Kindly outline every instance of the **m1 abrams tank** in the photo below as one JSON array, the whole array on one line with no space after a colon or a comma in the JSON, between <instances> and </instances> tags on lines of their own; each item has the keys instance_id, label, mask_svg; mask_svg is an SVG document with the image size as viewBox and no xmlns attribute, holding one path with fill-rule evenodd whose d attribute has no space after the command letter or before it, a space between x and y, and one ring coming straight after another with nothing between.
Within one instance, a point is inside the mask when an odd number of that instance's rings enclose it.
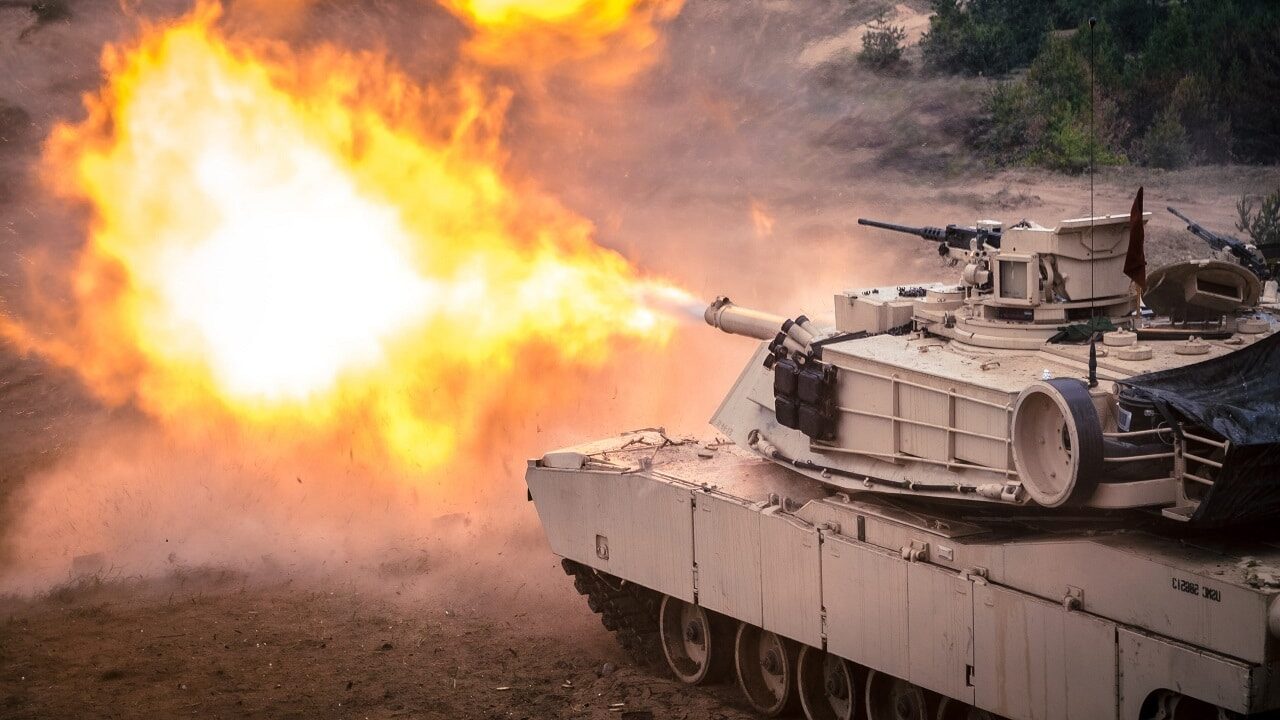
<instances>
[{"instance_id":1,"label":"m1 abrams tank","mask_svg":"<svg viewBox=\"0 0 1280 720\"><path fill-rule=\"evenodd\" d=\"M763 341L711 420L723 438L700 443L647 430L546 454L528 464L527 485L551 546L591 607L637 661L663 660L680 680L695 685L734 676L748 704L766 717L802 713L810 720L1094 719L1222 718L1275 712L1280 703L1280 545L1265 538L1280 509L1279 335L1256 276L1233 262L1205 261L1145 272L1140 204L1131 214L1069 220L1052 229L1029 223L921 229L866 223L922 235L960 268L960 283L839 292L830 323L745 310L720 297L705 312L709 325Z\"/></svg>"}]
</instances>

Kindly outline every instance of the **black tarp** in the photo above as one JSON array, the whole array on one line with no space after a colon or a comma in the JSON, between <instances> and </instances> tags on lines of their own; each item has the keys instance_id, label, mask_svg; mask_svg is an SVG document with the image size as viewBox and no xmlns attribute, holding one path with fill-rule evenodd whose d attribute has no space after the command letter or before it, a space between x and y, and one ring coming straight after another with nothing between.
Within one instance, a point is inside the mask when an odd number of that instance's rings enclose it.
<instances>
[{"instance_id":1,"label":"black tarp","mask_svg":"<svg viewBox=\"0 0 1280 720\"><path fill-rule=\"evenodd\" d=\"M1195 425L1208 430L1231 443L1220 470L1214 475L1214 482L1191 519L1198 524L1217 525L1253 522L1280 515L1280 332L1235 352L1195 364L1134 377L1122 382L1136 397L1149 400L1176 425Z\"/></svg>"}]
</instances>

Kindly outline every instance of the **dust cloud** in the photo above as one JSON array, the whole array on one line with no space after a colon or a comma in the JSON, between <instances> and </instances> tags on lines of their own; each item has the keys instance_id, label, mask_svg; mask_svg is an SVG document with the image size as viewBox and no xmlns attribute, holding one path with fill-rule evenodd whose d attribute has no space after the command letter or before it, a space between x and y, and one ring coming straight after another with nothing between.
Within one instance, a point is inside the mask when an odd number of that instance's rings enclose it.
<instances>
[{"instance_id":1,"label":"dust cloud","mask_svg":"<svg viewBox=\"0 0 1280 720\"><path fill-rule=\"evenodd\" d=\"M1030 170L993 171L975 164L963 150L964 120L989 86L987 81L922 76L878 77L853 61L858 26L876 15L879 6L838 0L687 0L680 14L662 24L654 50L625 82L598 82L563 68L533 77L517 68L492 68L495 79L513 90L505 140L513 173L529 177L597 226L597 241L704 298L725 294L742 304L787 314L829 315L831 294L841 288L945 279L950 272L924 242L860 229L859 215L919 225L1028 217L1047 225L1088 211L1087 182ZM513 381L539 387L538 402L518 413L494 412L445 469L418 472L384 462L355 443L305 450L215 425L178 436L132 408L102 408L71 374L3 349L4 470L0 472L0 592L39 592L82 572L111 578L157 575L211 565L277 577L356 579L399 587L476 565L508 584L546 575L551 560L521 485L525 459L545 450L634 428L661 425L673 433L706 434L705 421L751 352L751 342L688 324L662 350L627 343L604 368L569 372L531 365ZM34 295L52 299L68 292L57 277L30 276L35 256L71 264L86 235L86 211L48 197L39 179L39 146L55 122L83 117L79 96L102 84L97 58L103 43L132 36L140 19L178 18L190 3L159 1L72 4L73 16L16 41L30 17L0 10L0 82L0 230L3 312L21 315ZM365 3L240 0L230 6L226 23L298 47L329 41L352 49L381 51L423 85L444 77L465 50L470 30L454 14L426 0ZM1098 210L1124 212L1139 181L1155 201L1176 200L1208 222L1227 227L1233 198L1276 181L1275 171L1212 168L1151 176L1123 167L1098 176ZM895 5L895 16L919 28L926 1ZM1172 238L1177 225L1156 217L1152 231Z\"/></svg>"},{"instance_id":2,"label":"dust cloud","mask_svg":"<svg viewBox=\"0 0 1280 720\"><path fill-rule=\"evenodd\" d=\"M330 437L327 447L240 429L220 418L189 418L178 428L146 416L132 403L105 408L69 374L8 349L7 410L27 432L8 432L6 451L21 467L7 475L0 497L5 518L0 527L0 592L36 592L75 576L115 579L152 576L201 567L227 567L268 576L361 578L401 584L452 566L487 562L505 554L502 567L528 568L521 552L549 564L521 485L525 457L588 437L666 421L697 427L707 411L688 394L657 396L638 377L673 388L694 386L692 358L705 353L701 337L677 338L672 348L682 362L637 342L619 344L615 362L603 369L550 367L540 354L519 358L520 371L500 376L511 402L475 419L454 459L443 468L409 468L371 449L357 417L348 438ZM186 3L77 6L70 22L40 29L29 41L4 48L19 73L0 87L8 123L2 160L19 181L5 186L2 210L10 247L5 312L19 317L71 297L75 263L90 223L86 209L50 195L39 148L55 123L82 118L79 94L94 92L102 82L95 57L105 43L129 40L143 22L162 22L182 16ZM323 43L383 53L424 87L445 80L469 36L455 16L428 2L405 1L362 10L348 3L234 4L223 18L229 32L266 36L295 48ZM3 30L17 34L26 17L5 16ZM562 81L595 85L599 81L567 74ZM431 392L453 392L447 380ZM511 80L529 83L526 73Z\"/></svg>"}]
</instances>

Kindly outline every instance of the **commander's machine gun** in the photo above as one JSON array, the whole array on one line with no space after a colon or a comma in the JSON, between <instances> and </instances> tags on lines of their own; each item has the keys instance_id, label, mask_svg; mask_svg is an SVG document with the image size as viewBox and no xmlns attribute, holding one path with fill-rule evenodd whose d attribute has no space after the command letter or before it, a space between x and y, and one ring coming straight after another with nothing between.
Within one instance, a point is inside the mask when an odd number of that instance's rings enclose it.
<instances>
[{"instance_id":1,"label":"commander's machine gun","mask_svg":"<svg viewBox=\"0 0 1280 720\"><path fill-rule=\"evenodd\" d=\"M1260 281L1265 282L1272 279L1272 273L1266 261L1256 247L1233 236L1215 233L1198 224L1176 209L1170 206L1166 209L1187 224L1187 230L1207 243L1215 250L1228 252L1244 267L1257 276Z\"/></svg>"},{"instance_id":2,"label":"commander's machine gun","mask_svg":"<svg viewBox=\"0 0 1280 720\"><path fill-rule=\"evenodd\" d=\"M990 221L980 221L976 227L972 227L950 224L943 228L935 227L912 227L863 218L858 218L858 224L917 236L925 240L939 243L938 252L940 256L955 258L954 250L963 252L978 248L973 247L975 239L978 246L1000 248L1002 229L998 222Z\"/></svg>"}]
</instances>

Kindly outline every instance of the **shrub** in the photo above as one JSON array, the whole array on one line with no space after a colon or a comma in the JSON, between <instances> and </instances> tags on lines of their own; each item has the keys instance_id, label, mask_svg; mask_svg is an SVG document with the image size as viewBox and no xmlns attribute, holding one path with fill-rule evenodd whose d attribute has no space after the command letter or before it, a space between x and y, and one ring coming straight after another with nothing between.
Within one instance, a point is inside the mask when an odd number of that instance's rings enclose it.
<instances>
[{"instance_id":1,"label":"shrub","mask_svg":"<svg viewBox=\"0 0 1280 720\"><path fill-rule=\"evenodd\" d=\"M1175 113L1186 133L1193 161L1205 159L1214 162L1225 162L1231 159L1231 121L1215 117L1213 96L1203 76L1187 75L1176 85L1171 97L1169 109Z\"/></svg>"},{"instance_id":2,"label":"shrub","mask_svg":"<svg viewBox=\"0 0 1280 720\"><path fill-rule=\"evenodd\" d=\"M925 66L934 70L951 73L964 72L974 73L981 72L985 65L983 54L978 48L978 27L972 14L965 11L957 0L934 0L933 13L930 18L930 27L921 40L922 53Z\"/></svg>"},{"instance_id":3,"label":"shrub","mask_svg":"<svg viewBox=\"0 0 1280 720\"><path fill-rule=\"evenodd\" d=\"M984 99L981 114L975 119L968 138L970 145L994 156L996 162L1003 165L1018 163L1025 159L1028 148L1032 141L1031 122L1033 115L1031 104L1031 95L1026 83L1011 81L997 84Z\"/></svg>"},{"instance_id":4,"label":"shrub","mask_svg":"<svg viewBox=\"0 0 1280 720\"><path fill-rule=\"evenodd\" d=\"M1045 33L1049 30L1054 7L1060 0L934 0L930 27L921 42L926 66L941 72L1000 75L1026 65L1036 54Z\"/></svg>"},{"instance_id":5,"label":"shrub","mask_svg":"<svg viewBox=\"0 0 1280 720\"><path fill-rule=\"evenodd\" d=\"M1168 108L1160 114L1141 140L1141 157L1147 165L1167 169L1176 169L1186 166L1191 158L1191 150L1186 131L1173 108Z\"/></svg>"},{"instance_id":6,"label":"shrub","mask_svg":"<svg viewBox=\"0 0 1280 720\"><path fill-rule=\"evenodd\" d=\"M1255 197L1244 195L1237 203L1239 218L1236 226L1240 231L1248 233L1256 246L1280 246L1280 188L1266 197L1256 198L1258 202L1255 206Z\"/></svg>"},{"instance_id":7,"label":"shrub","mask_svg":"<svg viewBox=\"0 0 1280 720\"><path fill-rule=\"evenodd\" d=\"M1030 66L1025 80L1036 96L1037 103L1043 111L1050 111L1060 104L1066 104L1068 111L1076 115L1088 112L1090 81L1088 64L1069 40L1049 37Z\"/></svg>"},{"instance_id":8,"label":"shrub","mask_svg":"<svg viewBox=\"0 0 1280 720\"><path fill-rule=\"evenodd\" d=\"M1273 163L1280 161L1280 66L1280 2L1262 0L933 0L934 14L921 45L926 68L945 73L1003 74L1027 67L1026 83L1034 101L1026 122L1031 136L1026 147L1039 157L1070 160L1078 129L1087 123L1091 51L1095 62L1098 143L1109 150L1130 149L1138 161L1160 167L1179 167L1195 161ZM996 115L975 122L974 145L1004 152L1008 144L993 141L1005 132ZM1097 16L1098 24L1091 32L1084 19ZM1064 102L1070 107L1065 117L1058 106Z\"/></svg>"},{"instance_id":9,"label":"shrub","mask_svg":"<svg viewBox=\"0 0 1280 720\"><path fill-rule=\"evenodd\" d=\"M1033 162L1060 171L1078 174L1088 169L1090 162L1090 140L1088 127L1074 120L1064 107L1060 108L1046 128L1043 136L1030 157Z\"/></svg>"},{"instance_id":10,"label":"shrub","mask_svg":"<svg viewBox=\"0 0 1280 720\"><path fill-rule=\"evenodd\" d=\"M894 68L901 63L904 50L903 43L906 37L905 29L900 26L888 24L882 15L870 23L862 38L862 49L858 57L861 63L873 69L882 70Z\"/></svg>"},{"instance_id":11,"label":"shrub","mask_svg":"<svg viewBox=\"0 0 1280 720\"><path fill-rule=\"evenodd\" d=\"M1125 157L1110 149L1100 136L1092 140L1087 116L1072 112L1066 103L1061 103L1048 113L1048 122L1028 157L1030 162L1060 171L1076 174L1086 171L1090 164L1090 150L1092 145L1092 160L1095 166L1121 165L1126 162Z\"/></svg>"},{"instance_id":12,"label":"shrub","mask_svg":"<svg viewBox=\"0 0 1280 720\"><path fill-rule=\"evenodd\" d=\"M994 155L997 163L1029 162L1072 173L1082 172L1089 167L1091 143L1096 166L1125 163L1125 158L1112 149L1128 131L1113 102L1102 96L1091 109L1089 67L1074 36L1064 33L1047 38L1024 78L999 84L988 96L968 138L970 145ZM1092 111L1094 127L1090 127Z\"/></svg>"}]
</instances>

